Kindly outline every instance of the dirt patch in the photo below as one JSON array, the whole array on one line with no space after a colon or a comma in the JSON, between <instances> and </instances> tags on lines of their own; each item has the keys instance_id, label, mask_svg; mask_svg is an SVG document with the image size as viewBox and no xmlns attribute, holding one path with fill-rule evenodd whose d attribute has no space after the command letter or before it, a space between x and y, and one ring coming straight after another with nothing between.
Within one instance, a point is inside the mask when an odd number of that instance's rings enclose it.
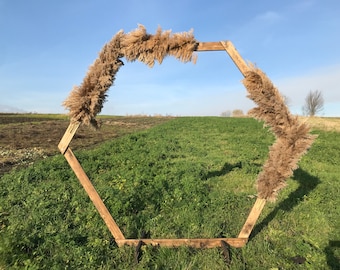
<instances>
[{"instance_id":1,"label":"dirt patch","mask_svg":"<svg viewBox=\"0 0 340 270\"><path fill-rule=\"evenodd\" d=\"M25 117L25 115L17 115L17 117L12 115L1 115L0 120L0 176L16 167L29 165L36 160L60 153L57 146L69 124L69 121L64 119L57 119L42 117ZM156 125L169 121L171 117L105 117L99 118L102 125L98 131L86 126L80 126L70 145L73 150L91 148L105 141L115 138L137 131L149 128Z\"/></svg>"}]
</instances>

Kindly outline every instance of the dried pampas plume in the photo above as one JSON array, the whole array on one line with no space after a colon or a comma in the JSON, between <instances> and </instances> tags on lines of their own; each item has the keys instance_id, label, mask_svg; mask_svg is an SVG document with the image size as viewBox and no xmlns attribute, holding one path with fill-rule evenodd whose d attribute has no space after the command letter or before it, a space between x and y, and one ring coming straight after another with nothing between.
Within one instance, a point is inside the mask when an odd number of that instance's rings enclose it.
<instances>
[{"instance_id":1,"label":"dried pampas plume","mask_svg":"<svg viewBox=\"0 0 340 270\"><path fill-rule=\"evenodd\" d=\"M193 53L197 47L198 43L194 38L192 31L188 32L172 34L171 31L162 31L160 27L153 36L148 34L144 26L140 25L137 29L125 35L123 31L118 32L101 50L98 57L90 67L81 85L74 87L69 96L62 104L68 109L72 122L79 122L97 127L95 117L101 110L107 96L106 92L114 82L116 73L123 64L121 58L125 57L127 61L140 61L152 68L156 60L161 63L166 56L173 56L183 62L196 61L196 57ZM269 157L257 179L257 189L259 198L273 201L277 198L278 191L284 187L286 179L290 177L297 168L297 163L314 141L315 136L309 134L309 127L304 123L299 123L298 118L291 115L282 97L272 83L261 70L251 66L244 74L245 78L243 82L249 93L248 97L259 106L250 111L250 115L257 119L262 120L268 125L276 137L276 141L270 148Z\"/></svg>"},{"instance_id":2,"label":"dried pampas plume","mask_svg":"<svg viewBox=\"0 0 340 270\"><path fill-rule=\"evenodd\" d=\"M259 69L252 67L245 75L243 82L249 94L248 97L258 105L248 113L255 118L264 121L266 125L270 127L276 138L276 142L270 147L269 157L257 179L257 189L259 198L266 199L270 201L275 201L279 190L285 187L285 183L286 179L292 176L294 170L298 168L297 164L300 159L306 152L313 142L316 136L310 135L309 128L305 123L300 123L296 116L291 115L282 97L267 76Z\"/></svg>"},{"instance_id":3,"label":"dried pampas plume","mask_svg":"<svg viewBox=\"0 0 340 270\"><path fill-rule=\"evenodd\" d=\"M183 62L196 61L196 57L193 53L197 45L197 41L194 38L192 31L188 32L172 34L171 31L163 31L159 27L155 35L148 34L144 26L140 25L137 29L125 35L123 31L118 32L101 50L98 57L90 67L81 85L73 88L69 96L63 103L64 107L69 110L69 114L72 122L81 122L87 125L90 124L97 128L97 122L94 117L100 112L107 97L106 92L114 83L116 73L123 64L121 58L125 57L127 61L133 61L137 60L146 63L149 67L153 67L155 60L162 64L163 59L169 55L174 57Z\"/></svg>"}]
</instances>

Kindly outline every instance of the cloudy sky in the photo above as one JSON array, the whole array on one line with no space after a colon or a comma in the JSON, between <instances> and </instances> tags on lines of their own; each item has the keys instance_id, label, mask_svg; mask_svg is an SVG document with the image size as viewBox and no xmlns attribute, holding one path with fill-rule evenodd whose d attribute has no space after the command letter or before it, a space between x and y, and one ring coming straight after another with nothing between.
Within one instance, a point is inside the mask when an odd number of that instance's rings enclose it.
<instances>
[{"instance_id":1,"label":"cloudy sky","mask_svg":"<svg viewBox=\"0 0 340 270\"><path fill-rule=\"evenodd\" d=\"M137 28L138 24L143 24L150 33L154 33L159 25L165 30L171 29L174 33L188 31L192 28L197 41L212 41L231 40L246 61L253 62L266 73L283 95L289 98L291 112L300 114L306 96L310 90L321 90L325 101L323 116L340 116L340 0L289 0L283 1L261 0L256 1L246 0L230 1L222 0L210 1L174 0L170 1L130 0L119 1L105 0L60 0L56 1L36 0L0 0L0 111L21 110L27 112L52 113L67 113L61 104L66 98L74 85L80 85L88 68L96 58L103 45L107 42L122 28L126 33ZM108 101L104 105L103 114L126 115L136 114L189 115L218 115L227 110L241 109L246 112L255 105L246 98L246 91L241 82L242 76L225 52L197 52L198 60L196 64L190 63L184 64L168 57L161 65L156 64L152 69L140 63L126 63L120 70L116 77L115 85L110 88Z\"/></svg>"}]
</instances>

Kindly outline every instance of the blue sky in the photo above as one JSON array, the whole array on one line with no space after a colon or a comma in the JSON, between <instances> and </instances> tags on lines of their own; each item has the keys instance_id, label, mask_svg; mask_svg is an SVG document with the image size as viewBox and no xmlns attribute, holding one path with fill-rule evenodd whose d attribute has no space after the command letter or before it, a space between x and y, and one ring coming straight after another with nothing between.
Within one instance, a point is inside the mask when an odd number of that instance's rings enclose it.
<instances>
[{"instance_id":1,"label":"blue sky","mask_svg":"<svg viewBox=\"0 0 340 270\"><path fill-rule=\"evenodd\" d=\"M229 1L224 0L210 1L165 1L60 0L56 1L36 0L0 0L0 111L19 111L45 113L67 113L61 104L67 97L73 86L81 83L89 66L93 63L102 47L121 29L128 32L137 28L138 24L143 24L153 34L159 25L165 30L171 29L174 33L193 30L197 41L212 41L231 40L246 61L253 62L267 74L283 95L290 99L290 108L293 113L300 114L306 96L310 90L321 90L325 101L323 116L340 116L340 0L295 0L277 1L263 0L253 1L249 0ZM198 60L196 64L190 63L184 64L168 57L161 65L156 64L152 69L140 63L126 63L117 74L114 86L110 88L108 100L104 105L103 114L125 115L140 114L152 115L157 114L178 116L191 115L218 115L227 110L242 109L245 113L255 105L246 98L246 91L241 82L242 76L225 52L197 52Z\"/></svg>"}]
</instances>

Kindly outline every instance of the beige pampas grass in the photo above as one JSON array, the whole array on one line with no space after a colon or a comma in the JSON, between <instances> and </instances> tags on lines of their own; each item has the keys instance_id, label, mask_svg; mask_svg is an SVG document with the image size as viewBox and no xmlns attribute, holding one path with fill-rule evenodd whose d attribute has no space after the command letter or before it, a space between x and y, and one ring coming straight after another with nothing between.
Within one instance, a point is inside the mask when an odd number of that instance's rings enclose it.
<instances>
[{"instance_id":1,"label":"beige pampas grass","mask_svg":"<svg viewBox=\"0 0 340 270\"><path fill-rule=\"evenodd\" d=\"M173 56L183 62L196 61L196 57L193 53L197 45L197 41L194 38L192 31L181 33L171 34L171 31L163 31L159 27L155 35L148 34L144 26L139 25L138 29L126 34L122 31L118 32L102 49L98 57L90 67L81 85L74 87L69 96L63 103L64 107L68 109L72 122L81 122L85 124L91 124L97 128L97 122L94 117L100 112L107 97L106 92L114 83L116 73L123 64L121 58L125 57L127 61L133 61L137 60L145 63L151 68L157 60L160 64L167 55Z\"/></svg>"},{"instance_id":2,"label":"beige pampas grass","mask_svg":"<svg viewBox=\"0 0 340 270\"><path fill-rule=\"evenodd\" d=\"M148 34L144 26L140 25L137 29L125 35L123 31L118 32L101 50L98 57L90 67L81 85L74 87L69 96L62 104L68 109L72 122L79 122L97 127L95 117L101 110L106 98L106 92L114 82L116 73L123 64L121 58L125 57L127 61L140 61L152 68L157 60L160 64L166 56L170 55L183 62L196 61L196 57L193 53L197 47L198 43L194 38L192 31L188 32L172 34L171 31L163 31L160 27L153 36ZM246 73L243 82L249 93L248 97L259 106L249 112L255 118L264 121L275 135L276 141L270 148L269 157L263 167L263 171L259 175L257 181L258 197L272 201L276 199L278 191L284 187L286 179L292 176L293 172L297 167L297 163L313 142L316 137L309 134L309 127L304 123L299 123L297 117L292 116L278 91L262 71L251 66Z\"/></svg>"},{"instance_id":3,"label":"beige pampas grass","mask_svg":"<svg viewBox=\"0 0 340 270\"><path fill-rule=\"evenodd\" d=\"M284 187L286 179L292 176L294 170L298 168L297 164L300 159L306 152L313 142L316 137L309 133L309 127L304 123L300 123L297 117L291 115L282 97L269 79L261 70L251 67L249 72L246 73L243 82L249 93L248 97L255 102L258 106L250 111L250 115L257 119L264 121L266 125L270 126L270 130L275 134L276 142L270 148L269 157L257 179L257 188L259 197L272 201L276 200L278 191Z\"/></svg>"}]
</instances>

